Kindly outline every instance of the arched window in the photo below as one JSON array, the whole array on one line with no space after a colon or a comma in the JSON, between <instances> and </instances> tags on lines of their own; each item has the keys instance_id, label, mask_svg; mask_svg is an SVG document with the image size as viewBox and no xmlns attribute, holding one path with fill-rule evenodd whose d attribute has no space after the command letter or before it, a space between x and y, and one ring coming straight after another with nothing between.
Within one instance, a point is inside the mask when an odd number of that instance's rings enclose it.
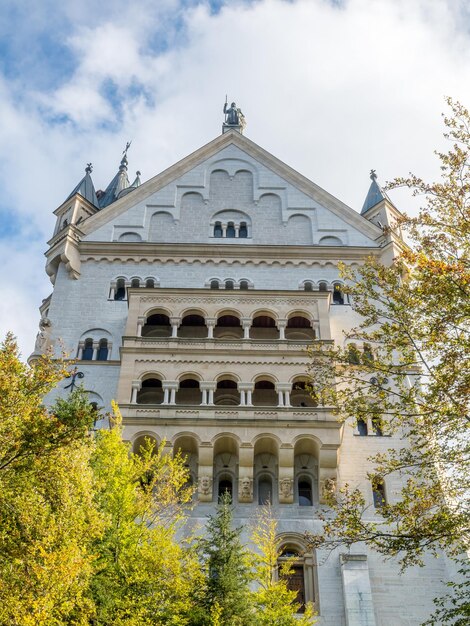
<instances>
[{"instance_id":1,"label":"arched window","mask_svg":"<svg viewBox=\"0 0 470 626\"><path fill-rule=\"evenodd\" d=\"M82 360L92 360L93 356L93 339L89 338L85 340L84 346L82 354Z\"/></svg>"},{"instance_id":2,"label":"arched window","mask_svg":"<svg viewBox=\"0 0 470 626\"><path fill-rule=\"evenodd\" d=\"M313 291L313 283L311 281L307 281L305 282L304 283L304 290L307 291Z\"/></svg>"},{"instance_id":3,"label":"arched window","mask_svg":"<svg viewBox=\"0 0 470 626\"><path fill-rule=\"evenodd\" d=\"M233 487L232 480L229 478L224 478L220 480L219 479L218 488L218 499L220 500L223 495L227 492L228 492L232 500L233 500Z\"/></svg>"},{"instance_id":4,"label":"arched window","mask_svg":"<svg viewBox=\"0 0 470 626\"><path fill-rule=\"evenodd\" d=\"M106 361L108 358L108 343L107 339L101 339L99 343L99 346L97 356L97 360L100 361Z\"/></svg>"},{"instance_id":5,"label":"arched window","mask_svg":"<svg viewBox=\"0 0 470 626\"><path fill-rule=\"evenodd\" d=\"M248 290L249 288L249 286L248 281L244 280L240 281L240 290Z\"/></svg>"},{"instance_id":6,"label":"arched window","mask_svg":"<svg viewBox=\"0 0 470 626\"><path fill-rule=\"evenodd\" d=\"M155 286L155 282L153 278L148 278L146 281L146 285L145 283L146 288L154 288Z\"/></svg>"},{"instance_id":7,"label":"arched window","mask_svg":"<svg viewBox=\"0 0 470 626\"><path fill-rule=\"evenodd\" d=\"M214 226L214 237L219 238L221 238L223 235L222 227L221 222L216 222Z\"/></svg>"},{"instance_id":8,"label":"arched window","mask_svg":"<svg viewBox=\"0 0 470 626\"><path fill-rule=\"evenodd\" d=\"M225 289L229 290L233 290L234 288L234 281L232 280L226 280L225 283Z\"/></svg>"},{"instance_id":9,"label":"arched window","mask_svg":"<svg viewBox=\"0 0 470 626\"><path fill-rule=\"evenodd\" d=\"M139 288L140 286L140 279L136 278L133 278L131 282L131 288Z\"/></svg>"},{"instance_id":10,"label":"arched window","mask_svg":"<svg viewBox=\"0 0 470 626\"><path fill-rule=\"evenodd\" d=\"M163 400L164 393L163 395L162 383L160 379L154 378L149 378L143 381L142 380L141 389L137 393L137 404L161 404Z\"/></svg>"},{"instance_id":11,"label":"arched window","mask_svg":"<svg viewBox=\"0 0 470 626\"><path fill-rule=\"evenodd\" d=\"M116 284L116 288L114 298L114 300L120 301L125 300L126 294L125 286L125 282L124 279L118 279Z\"/></svg>"},{"instance_id":12,"label":"arched window","mask_svg":"<svg viewBox=\"0 0 470 626\"><path fill-rule=\"evenodd\" d=\"M246 238L248 237L248 233L247 224L246 222L242 222L240 223L239 234L239 238Z\"/></svg>"},{"instance_id":13,"label":"arched window","mask_svg":"<svg viewBox=\"0 0 470 626\"><path fill-rule=\"evenodd\" d=\"M367 436L368 434L367 422L361 418L360 417L357 421L357 425L358 433L360 436Z\"/></svg>"},{"instance_id":14,"label":"arched window","mask_svg":"<svg viewBox=\"0 0 470 626\"><path fill-rule=\"evenodd\" d=\"M210 283L210 289L219 289L219 281L217 280L212 280Z\"/></svg>"},{"instance_id":15,"label":"arched window","mask_svg":"<svg viewBox=\"0 0 470 626\"><path fill-rule=\"evenodd\" d=\"M235 227L233 222L229 222L227 226L226 233L226 237L229 238L235 238Z\"/></svg>"},{"instance_id":16,"label":"arched window","mask_svg":"<svg viewBox=\"0 0 470 626\"><path fill-rule=\"evenodd\" d=\"M311 482L304 478L298 481L298 498L299 506L312 506L313 504L312 489Z\"/></svg>"},{"instance_id":17,"label":"arched window","mask_svg":"<svg viewBox=\"0 0 470 626\"><path fill-rule=\"evenodd\" d=\"M171 329L170 320L168 316L164 314L153 314L148 317L141 331L142 337L167 337L171 336Z\"/></svg>"},{"instance_id":18,"label":"arched window","mask_svg":"<svg viewBox=\"0 0 470 626\"><path fill-rule=\"evenodd\" d=\"M180 382L179 387L176 393L176 405L201 405L201 393L200 388L199 381L195 379L186 379Z\"/></svg>"},{"instance_id":19,"label":"arched window","mask_svg":"<svg viewBox=\"0 0 470 626\"><path fill-rule=\"evenodd\" d=\"M355 365L361 364L360 363L360 354L356 344L351 343L347 347L347 358L349 363Z\"/></svg>"},{"instance_id":20,"label":"arched window","mask_svg":"<svg viewBox=\"0 0 470 626\"><path fill-rule=\"evenodd\" d=\"M322 292L327 292L327 283L325 281L321 281L319 284L319 291Z\"/></svg>"},{"instance_id":21,"label":"arched window","mask_svg":"<svg viewBox=\"0 0 470 626\"><path fill-rule=\"evenodd\" d=\"M343 305L344 303L344 295L342 291L342 287L340 283L334 283L333 288L333 303Z\"/></svg>"},{"instance_id":22,"label":"arched window","mask_svg":"<svg viewBox=\"0 0 470 626\"><path fill-rule=\"evenodd\" d=\"M275 390L275 384L268 380L260 380L255 383L253 394L252 397L252 401L254 406L278 406L278 395Z\"/></svg>"},{"instance_id":23,"label":"arched window","mask_svg":"<svg viewBox=\"0 0 470 626\"><path fill-rule=\"evenodd\" d=\"M272 480L270 476L260 476L258 483L258 504L261 505L273 505L273 493Z\"/></svg>"},{"instance_id":24,"label":"arched window","mask_svg":"<svg viewBox=\"0 0 470 626\"><path fill-rule=\"evenodd\" d=\"M284 547L278 560L278 574L286 579L288 589L297 593L295 601L299 606L297 613L305 613L306 596L306 592L304 568L303 560L298 551L289 547ZM282 566L289 565L288 569L289 573L285 573Z\"/></svg>"},{"instance_id":25,"label":"arched window","mask_svg":"<svg viewBox=\"0 0 470 626\"><path fill-rule=\"evenodd\" d=\"M383 436L383 425L381 417L378 415L374 415L371 420L374 433L377 436Z\"/></svg>"},{"instance_id":26,"label":"arched window","mask_svg":"<svg viewBox=\"0 0 470 626\"><path fill-rule=\"evenodd\" d=\"M382 479L377 478L372 482L373 502L375 508L380 508L385 506L386 502L385 485Z\"/></svg>"}]
</instances>

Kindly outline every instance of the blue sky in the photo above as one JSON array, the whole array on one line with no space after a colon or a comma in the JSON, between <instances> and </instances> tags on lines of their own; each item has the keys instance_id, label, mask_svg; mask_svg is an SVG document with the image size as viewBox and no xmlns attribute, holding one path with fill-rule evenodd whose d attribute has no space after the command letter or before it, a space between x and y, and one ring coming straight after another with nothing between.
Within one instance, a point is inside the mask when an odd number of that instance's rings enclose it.
<instances>
[{"instance_id":1,"label":"blue sky","mask_svg":"<svg viewBox=\"0 0 470 626\"><path fill-rule=\"evenodd\" d=\"M412 171L431 179L440 173L432 150L443 147L441 113L445 109L444 96L450 95L470 106L470 10L467 0L285 0L229 1L169 0L111 1L5 0L0 23L0 246L4 287L0 311L0 333L13 330L26 357L32 350L39 317L37 307L52 289L44 270L44 252L54 224L52 213L81 178L87 162L93 161L95 187L104 188L115 173L126 141L133 140L129 154L131 177L138 168L144 181L220 134L225 93L242 107L248 122L247 136L359 211L367 190L369 169L376 168L381 182ZM394 197L403 210L416 206L403 192Z\"/></svg>"}]
</instances>

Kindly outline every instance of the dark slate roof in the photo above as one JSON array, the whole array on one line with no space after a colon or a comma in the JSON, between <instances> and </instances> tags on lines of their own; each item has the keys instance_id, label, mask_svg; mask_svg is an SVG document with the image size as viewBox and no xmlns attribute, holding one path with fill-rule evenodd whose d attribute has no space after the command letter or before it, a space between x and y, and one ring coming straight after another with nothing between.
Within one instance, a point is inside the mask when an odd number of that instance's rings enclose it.
<instances>
[{"instance_id":1,"label":"dark slate roof","mask_svg":"<svg viewBox=\"0 0 470 626\"><path fill-rule=\"evenodd\" d=\"M141 176L141 174L138 170L136 173L136 177L132 184L127 187L120 192L118 197L120 198L132 191L141 185L140 174Z\"/></svg>"},{"instance_id":2,"label":"dark slate roof","mask_svg":"<svg viewBox=\"0 0 470 626\"><path fill-rule=\"evenodd\" d=\"M371 208L380 202L385 199L390 200L385 192L381 188L377 182L377 176L375 170L371 170L370 177L372 181L367 195L361 210L361 215L367 212Z\"/></svg>"},{"instance_id":3,"label":"dark slate roof","mask_svg":"<svg viewBox=\"0 0 470 626\"><path fill-rule=\"evenodd\" d=\"M92 167L90 162L85 169L85 175L69 195L66 200L70 199L74 195L78 193L85 199L96 207L100 206L99 205L93 182L91 177Z\"/></svg>"},{"instance_id":4,"label":"dark slate roof","mask_svg":"<svg viewBox=\"0 0 470 626\"><path fill-rule=\"evenodd\" d=\"M122 191L130 186L129 180L127 174L127 168L128 162L126 153L124 153L118 172L111 181L106 189L99 199L99 207L104 208L118 199L119 195Z\"/></svg>"}]
</instances>

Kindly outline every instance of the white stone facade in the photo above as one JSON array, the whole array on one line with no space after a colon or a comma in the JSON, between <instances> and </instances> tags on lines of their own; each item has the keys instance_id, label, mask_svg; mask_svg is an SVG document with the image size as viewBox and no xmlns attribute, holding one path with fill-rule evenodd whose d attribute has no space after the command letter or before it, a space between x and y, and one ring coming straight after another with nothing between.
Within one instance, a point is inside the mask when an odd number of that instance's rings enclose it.
<instances>
[{"instance_id":1,"label":"white stone facade","mask_svg":"<svg viewBox=\"0 0 470 626\"><path fill-rule=\"evenodd\" d=\"M236 132L231 130L99 212L77 194L57 209L58 225L46 257L54 291L41 310L48 322L34 354L50 346L68 353L84 376L80 381L98 406L109 411L112 399L118 400L124 419L124 435L137 450L146 435L165 442L169 450L184 451L198 497L194 523L201 523L213 509L221 487L231 488L237 523L249 523L261 502L270 498L279 521L279 532L285 548L302 553L304 532L319 529L318 515L325 489L335 489L347 482L364 490L374 517L372 490L366 479L369 455L399 443L392 438L377 436L369 423L367 437L337 422L330 408L317 406L305 388L308 359L306 349L313 341L343 343L343 332L355 324L354 314L342 291L336 263L360 264L370 253L388 262L401 244L398 238L361 216ZM304 554L298 559L303 569L304 598L314 600L323 626L416 626L430 614L433 597L442 592L441 580L446 578L445 561L430 561L426 568L401 574L397 566L358 546L349 554ZM385 201L380 208L382 224L397 211ZM385 484L387 498L393 500L401 484ZM67 393L65 380L50 397Z\"/></svg>"}]
</instances>

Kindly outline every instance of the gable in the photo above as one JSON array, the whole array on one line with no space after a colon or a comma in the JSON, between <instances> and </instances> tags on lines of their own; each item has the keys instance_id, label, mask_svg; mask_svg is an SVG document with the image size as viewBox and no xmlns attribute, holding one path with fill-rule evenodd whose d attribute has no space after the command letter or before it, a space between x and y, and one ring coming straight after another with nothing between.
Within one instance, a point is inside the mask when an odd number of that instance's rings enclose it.
<instances>
[{"instance_id":1,"label":"gable","mask_svg":"<svg viewBox=\"0 0 470 626\"><path fill-rule=\"evenodd\" d=\"M175 243L220 243L221 236L226 243L247 243L265 245L317 245L376 246L375 240L382 234L380 230L344 204L236 132L228 132L162 173L151 179L123 198L88 219L82 227L86 241L141 241Z\"/></svg>"}]
</instances>

